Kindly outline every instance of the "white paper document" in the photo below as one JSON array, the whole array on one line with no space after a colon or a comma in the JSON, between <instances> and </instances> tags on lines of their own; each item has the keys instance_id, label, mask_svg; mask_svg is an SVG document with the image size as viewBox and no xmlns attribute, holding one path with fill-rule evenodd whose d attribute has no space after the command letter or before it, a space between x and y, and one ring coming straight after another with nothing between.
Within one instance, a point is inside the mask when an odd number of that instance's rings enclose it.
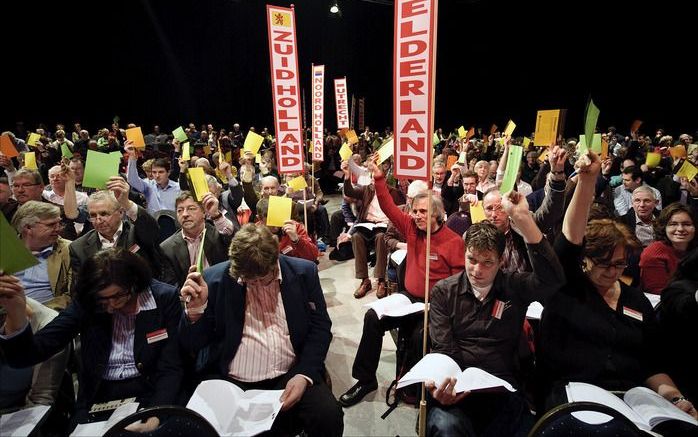
<instances>
[{"instance_id":1,"label":"white paper document","mask_svg":"<svg viewBox=\"0 0 698 437\"><path fill-rule=\"evenodd\" d=\"M575 382L571 382L566 387L569 402L578 401L594 402L610 407L627 417L642 430L650 432L653 427L667 420L681 420L698 426L698 422L690 416L677 408L657 393L645 387L636 387L627 391L622 399L610 392L600 387L591 384ZM578 419L593 424L603 423L611 419L608 415L596 412L576 412L572 414Z\"/></svg>"},{"instance_id":2,"label":"white paper document","mask_svg":"<svg viewBox=\"0 0 698 437\"><path fill-rule=\"evenodd\" d=\"M416 383L420 383L430 380L434 381L438 386L447 378L451 377L458 378L454 389L458 393L466 391L471 391L502 387L511 392L517 391L508 382L476 367L470 367L462 371L458 365L453 359L446 355L437 353L431 353L426 355L398 381L397 388L399 388Z\"/></svg>"},{"instance_id":3,"label":"white paper document","mask_svg":"<svg viewBox=\"0 0 698 437\"><path fill-rule=\"evenodd\" d=\"M129 416L138 410L139 403L135 402L129 402L115 409L107 421L94 422L83 424L79 424L71 434L71 437L88 437L101 436L122 419Z\"/></svg>"},{"instance_id":4,"label":"white paper document","mask_svg":"<svg viewBox=\"0 0 698 437\"><path fill-rule=\"evenodd\" d=\"M402 264L407 254L407 250L403 249L398 249L393 252L390 257L393 262L394 262L398 265Z\"/></svg>"},{"instance_id":5,"label":"white paper document","mask_svg":"<svg viewBox=\"0 0 698 437\"><path fill-rule=\"evenodd\" d=\"M26 436L33 432L36 425L40 423L44 416L50 410L50 406L38 405L33 407L27 408L10 413L0 415L0 436L6 437L7 436Z\"/></svg>"},{"instance_id":6,"label":"white paper document","mask_svg":"<svg viewBox=\"0 0 698 437\"><path fill-rule=\"evenodd\" d=\"M391 295L364 305L364 307L373 309L376 313L379 319L385 316L394 317L401 317L406 315L424 311L425 304L421 302L412 303L408 297L401 293L395 293Z\"/></svg>"},{"instance_id":7,"label":"white paper document","mask_svg":"<svg viewBox=\"0 0 698 437\"><path fill-rule=\"evenodd\" d=\"M251 436L270 430L281 408L282 404L279 399L284 390L252 390L244 391L232 383L224 380L208 380L199 384L187 405L188 408L198 413L208 420L221 436Z\"/></svg>"},{"instance_id":8,"label":"white paper document","mask_svg":"<svg viewBox=\"0 0 698 437\"><path fill-rule=\"evenodd\" d=\"M538 301L534 301L528 306L526 314L526 318L536 320L540 320L542 316L543 309L544 309L542 304Z\"/></svg>"},{"instance_id":9,"label":"white paper document","mask_svg":"<svg viewBox=\"0 0 698 437\"><path fill-rule=\"evenodd\" d=\"M373 230L377 228L386 229L388 225L384 223L378 223L362 222L360 223L356 223L355 222L354 227L360 227L365 228L369 230Z\"/></svg>"}]
</instances>

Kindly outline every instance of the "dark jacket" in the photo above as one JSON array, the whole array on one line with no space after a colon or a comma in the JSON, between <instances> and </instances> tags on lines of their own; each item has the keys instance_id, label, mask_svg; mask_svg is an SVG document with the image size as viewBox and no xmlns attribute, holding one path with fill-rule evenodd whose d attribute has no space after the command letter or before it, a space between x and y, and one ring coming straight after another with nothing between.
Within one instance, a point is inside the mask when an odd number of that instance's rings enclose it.
<instances>
[{"instance_id":1,"label":"dark jacket","mask_svg":"<svg viewBox=\"0 0 698 437\"><path fill-rule=\"evenodd\" d=\"M296 356L296 364L288 371L290 375L301 374L307 376L317 383L323 380L324 363L331 339L331 324L315 264L306 260L279 255L279 261L281 272L281 293L291 340ZM209 362L210 370L222 377L228 374L229 365L234 358L241 341L244 323L246 286L240 284L229 275L230 262L223 262L204 271L204 278L208 286L208 305L201 319L192 325L183 315L181 330L181 343L184 350L193 355L210 344Z\"/></svg>"},{"instance_id":2,"label":"dark jacket","mask_svg":"<svg viewBox=\"0 0 698 437\"><path fill-rule=\"evenodd\" d=\"M181 287L186 279L191 264L187 244L182 235L182 231L177 231L159 245L169 266L174 273L174 281ZM232 236L219 234L214 225L205 223L206 231L204 245L204 255L210 267L228 259L228 250Z\"/></svg>"},{"instance_id":3,"label":"dark jacket","mask_svg":"<svg viewBox=\"0 0 698 437\"><path fill-rule=\"evenodd\" d=\"M518 273L504 273L500 270L487 297L481 302L475 297L465 271L438 282L432 290L429 315L429 332L432 343L432 352L446 354L455 360L461 368L478 367L517 386L514 373L524 318L529 304L534 301L542 301L553 294L565 281L563 269L547 240L543 239L540 243L527 246L534 272ZM502 310L499 319L494 314L497 301L501 302Z\"/></svg>"},{"instance_id":4,"label":"dark jacket","mask_svg":"<svg viewBox=\"0 0 698 437\"><path fill-rule=\"evenodd\" d=\"M164 256L158 244L159 227L154 218L143 208L139 206L136 221L132 222L127 219L123 220L122 233L116 242L115 246L129 250L145 259L149 266L155 279L170 284L176 284L176 278L171 268L164 260ZM93 229L87 233L71 243L69 247L72 269L75 278L79 274L80 268L86 260L94 255L103 248L97 231Z\"/></svg>"},{"instance_id":5,"label":"dark jacket","mask_svg":"<svg viewBox=\"0 0 698 437\"><path fill-rule=\"evenodd\" d=\"M78 333L81 337L82 371L78 373L79 387L77 399L77 409L86 409L92 404L100 386L111 348L112 328L111 317L106 314L95 316L88 314L85 308L76 299L70 305L45 327L34 334L29 327L16 337L8 340L0 339L0 349L4 354L9 364L14 367L28 367L44 361L63 349ZM137 369L153 385L153 395L147 400L150 406L175 404L183 374L179 351L178 336L178 325L182 313L177 290L169 285L153 280L150 287L157 309L139 312L136 317L134 339L134 357ZM146 335L163 328L167 330L167 339L148 344Z\"/></svg>"}]
</instances>

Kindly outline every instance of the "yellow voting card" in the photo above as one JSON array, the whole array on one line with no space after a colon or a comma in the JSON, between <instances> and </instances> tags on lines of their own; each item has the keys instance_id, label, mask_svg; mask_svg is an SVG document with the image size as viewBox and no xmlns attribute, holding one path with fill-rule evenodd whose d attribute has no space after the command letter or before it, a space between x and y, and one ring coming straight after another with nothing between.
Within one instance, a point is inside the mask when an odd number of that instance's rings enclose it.
<instances>
[{"instance_id":1,"label":"yellow voting card","mask_svg":"<svg viewBox=\"0 0 698 437\"><path fill-rule=\"evenodd\" d=\"M204 169L200 167L188 168L188 172L197 200L201 202L205 194L209 192L208 182L206 181Z\"/></svg>"},{"instance_id":2,"label":"yellow voting card","mask_svg":"<svg viewBox=\"0 0 698 437\"><path fill-rule=\"evenodd\" d=\"M291 198L276 196L269 196L269 201L266 225L271 226L282 227L286 221L291 220L292 200Z\"/></svg>"}]
</instances>

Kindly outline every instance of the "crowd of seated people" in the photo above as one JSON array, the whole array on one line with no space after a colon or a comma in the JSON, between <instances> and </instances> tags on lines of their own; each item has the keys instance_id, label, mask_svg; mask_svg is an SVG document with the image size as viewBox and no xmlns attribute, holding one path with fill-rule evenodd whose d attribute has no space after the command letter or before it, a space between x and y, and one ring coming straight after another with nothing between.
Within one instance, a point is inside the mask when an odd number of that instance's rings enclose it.
<instances>
[{"instance_id":1,"label":"crowd of seated people","mask_svg":"<svg viewBox=\"0 0 698 437\"><path fill-rule=\"evenodd\" d=\"M377 299L399 292L415 303L430 295L428 350L452 357L461 368L478 367L510 383L517 392L456 393L454 378L427 382L427 435L525 435L540 414L566 401L565 384L584 381L617 393L644 385L695 419L698 383L689 337L698 320L696 215L698 182L685 167L698 164L698 147L687 133L675 141L661 130L653 137L634 132L625 138L611 128L601 136L609 145L607 157L580 150L574 137L543 149L499 133L471 138L440 134L433 158L429 183L396 178L390 158L382 163L374 153L392 134L364 131L346 161L338 155L346 133L326 134L325 161L306 165L304 174L280 174L275 161L275 139L265 128L259 155L243 150L244 134L237 123L231 130L188 124L185 143L162 133L157 125L138 150L116 123L93 137L79 125L71 137L62 126L36 129L36 169L24 166L28 147L21 132L5 133L19 153L17 157L0 156L0 210L36 264L19 272L0 272L0 411L7 412L38 404L55 405L66 374L74 373L79 387L62 432L98 418L89 412L93 404L137 396L142 406L185 405L197 383L210 378L225 379L245 389L280 389L284 403L271 434L342 435L344 408L351 408L379 386L376 377L385 331L421 328L422 314L379 318L373 309L366 311L352 368L344 369L357 383L334 394L325 377L332 326L317 272L327 243L333 262L352 260L357 283L350 286L357 300L375 290ZM103 189L83 186L87 151L122 152L118 174L110 175ZM272 195L292 198L291 215L280 225L267 225ZM664 435L691 435L698 427L673 420L656 429ZM209 192L199 198L189 172L201 167ZM544 306L541 321L528 321L525 310L535 300ZM158 417L131 424L132 431L151 431L160 425ZM500 192L504 176L512 167L517 174L511 192ZM342 194L341 206L335 210L325 207L328 195ZM507 162L512 147L523 147L522 162ZM522 372L528 346L535 369ZM293 189L291 181L302 175L308 188ZM407 252L402 261L389 261L395 250ZM659 164L646 159L649 153L660 154Z\"/></svg>"}]
</instances>

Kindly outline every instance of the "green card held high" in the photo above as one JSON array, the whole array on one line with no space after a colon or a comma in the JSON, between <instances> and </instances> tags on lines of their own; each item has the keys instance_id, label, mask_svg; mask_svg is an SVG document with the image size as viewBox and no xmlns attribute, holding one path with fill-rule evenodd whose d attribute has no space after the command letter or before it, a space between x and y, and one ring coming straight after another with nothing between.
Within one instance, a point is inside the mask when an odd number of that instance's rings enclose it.
<instances>
[{"instance_id":1,"label":"green card held high","mask_svg":"<svg viewBox=\"0 0 698 437\"><path fill-rule=\"evenodd\" d=\"M503 181L500 187L500 193L504 194L512 190L515 185L522 158L523 150L522 146L510 145Z\"/></svg>"},{"instance_id":2,"label":"green card held high","mask_svg":"<svg viewBox=\"0 0 698 437\"><path fill-rule=\"evenodd\" d=\"M119 175L119 166L122 156L121 152L103 153L88 149L87 154L82 186L99 189L106 189L106 183L110 177Z\"/></svg>"},{"instance_id":3,"label":"green card held high","mask_svg":"<svg viewBox=\"0 0 698 437\"><path fill-rule=\"evenodd\" d=\"M172 131L173 137L181 143L182 143L188 140L188 138L183 128L181 126L176 129Z\"/></svg>"},{"instance_id":4,"label":"green card held high","mask_svg":"<svg viewBox=\"0 0 698 437\"><path fill-rule=\"evenodd\" d=\"M0 241L3 241L0 245L0 269L4 274L11 275L26 269L34 265L39 264L37 260L26 247L18 236L16 231L8 222L3 214L0 214Z\"/></svg>"},{"instance_id":5,"label":"green card held high","mask_svg":"<svg viewBox=\"0 0 698 437\"><path fill-rule=\"evenodd\" d=\"M585 127L584 131L585 137L585 145L587 149L592 149L592 144L593 138L600 112L599 108L595 105L592 99L590 97L587 107L585 119ZM599 145L600 148L600 142Z\"/></svg>"}]
</instances>

